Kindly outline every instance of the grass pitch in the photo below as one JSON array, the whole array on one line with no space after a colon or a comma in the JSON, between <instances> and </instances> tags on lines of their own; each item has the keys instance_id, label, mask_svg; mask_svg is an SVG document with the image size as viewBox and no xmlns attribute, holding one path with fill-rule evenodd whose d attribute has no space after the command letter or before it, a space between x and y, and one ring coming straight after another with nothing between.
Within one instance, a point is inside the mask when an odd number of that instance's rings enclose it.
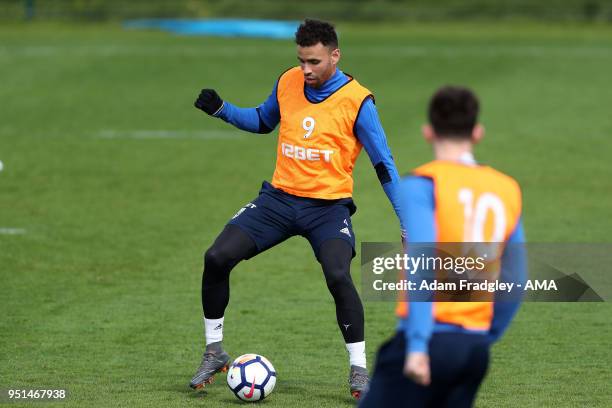
<instances>
[{"instance_id":1,"label":"grass pitch","mask_svg":"<svg viewBox=\"0 0 612 408\"><path fill-rule=\"evenodd\" d=\"M4 24L0 29L0 158L6 167L0 174L0 261L2 313L0 320L0 388L68 388L71 397L60 406L233 406L239 403L220 379L200 395L186 388L201 355L203 343L199 292L203 253L229 218L256 195L262 180L272 177L276 136L245 134L194 109L191 104L202 87L215 87L223 98L245 107L262 103L279 74L297 61L292 41L180 37L154 32L128 32L115 25ZM397 165L402 173L430 159L431 153L419 136L428 98L440 84L455 83L472 86L481 97L487 136L476 157L518 178L524 189L524 219L530 242L609 242L612 168L612 86L612 27L513 25L461 25L361 26L340 24L342 67L375 93L378 107ZM232 357L248 352L262 353L274 363L280 377L274 394L262 403L270 407L352 407L346 383L347 363L343 342L336 326L333 303L307 241L297 237L237 267L232 274L231 301L226 314L225 344ZM525 304L505 338L494 348L490 373L479 394L477 407L611 406L610 304ZM355 230L359 241L396 240L398 225L365 153L355 169ZM394 331L393 304L366 302L366 336L371 368L376 347ZM352 267L358 281L358 257Z\"/></svg>"}]
</instances>

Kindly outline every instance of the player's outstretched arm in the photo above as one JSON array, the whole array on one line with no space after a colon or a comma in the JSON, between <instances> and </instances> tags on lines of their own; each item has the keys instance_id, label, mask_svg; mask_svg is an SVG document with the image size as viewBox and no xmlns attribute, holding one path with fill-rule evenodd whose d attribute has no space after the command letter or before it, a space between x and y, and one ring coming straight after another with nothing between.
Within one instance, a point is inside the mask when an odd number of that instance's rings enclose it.
<instances>
[{"instance_id":1,"label":"player's outstretched arm","mask_svg":"<svg viewBox=\"0 0 612 408\"><path fill-rule=\"evenodd\" d=\"M504 250L501 261L501 266L500 281L522 285L523 288L528 276L527 255L525 245L525 236L522 221L520 218L514 231L510 236ZM520 307L522 296L517 296L517 293L523 293L520 289L518 292L514 291L510 295L505 295L500 292L495 294L494 313L489 332L488 338L491 343L497 342L503 335Z\"/></svg>"},{"instance_id":2,"label":"player's outstretched arm","mask_svg":"<svg viewBox=\"0 0 612 408\"><path fill-rule=\"evenodd\" d=\"M434 242L436 238L436 225L434 211L434 201L433 184L430 179L412 176L400 181L399 186L402 217L407 229L405 250L409 256L419 257L425 250L417 244ZM433 330L434 323L432 302L428 301L431 297L431 292L422 290L416 295L409 298L409 315L400 321L400 325L406 340L406 354L403 372L405 376L422 385L429 385L431 381L429 358L429 343ZM413 273L407 272L406 279L411 282L415 282L416 286L420 288L420 283L423 279L425 271L418 270Z\"/></svg>"},{"instance_id":3,"label":"player's outstretched arm","mask_svg":"<svg viewBox=\"0 0 612 408\"><path fill-rule=\"evenodd\" d=\"M380 182L399 219L402 226L402 238L404 238L404 233L405 223L401 216L399 195L398 190L399 176L390 150L387 143L386 136L379 117L373 99L369 98L364 101L355 124L355 135L363 145L374 167Z\"/></svg>"},{"instance_id":4,"label":"player's outstretched arm","mask_svg":"<svg viewBox=\"0 0 612 408\"><path fill-rule=\"evenodd\" d=\"M273 91L264 103L255 108L240 108L222 99L214 89L203 89L194 103L195 107L203 111L212 116L217 117L229 123L242 130L254 133L270 133L280 121L280 113L276 96L276 84Z\"/></svg>"}]
</instances>

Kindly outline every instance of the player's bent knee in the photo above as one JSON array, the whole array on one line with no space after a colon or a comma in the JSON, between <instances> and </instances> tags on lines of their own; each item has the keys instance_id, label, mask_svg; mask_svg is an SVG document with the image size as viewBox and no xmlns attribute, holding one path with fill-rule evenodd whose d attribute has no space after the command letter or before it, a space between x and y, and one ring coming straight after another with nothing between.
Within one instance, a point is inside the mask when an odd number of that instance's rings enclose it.
<instances>
[{"instance_id":1,"label":"player's bent knee","mask_svg":"<svg viewBox=\"0 0 612 408\"><path fill-rule=\"evenodd\" d=\"M212 245L205 253L204 258L205 270L208 269L214 270L223 269L227 268L232 262L231 256L224 251Z\"/></svg>"},{"instance_id":2,"label":"player's bent knee","mask_svg":"<svg viewBox=\"0 0 612 408\"><path fill-rule=\"evenodd\" d=\"M332 296L335 300L338 306L355 305L359 302L359 295L353 283L348 274L338 274L326 278L327 287Z\"/></svg>"},{"instance_id":3,"label":"player's bent knee","mask_svg":"<svg viewBox=\"0 0 612 408\"><path fill-rule=\"evenodd\" d=\"M326 273L326 283L331 292L336 289L352 287L354 286L350 276L349 272L340 269L335 271Z\"/></svg>"}]
</instances>

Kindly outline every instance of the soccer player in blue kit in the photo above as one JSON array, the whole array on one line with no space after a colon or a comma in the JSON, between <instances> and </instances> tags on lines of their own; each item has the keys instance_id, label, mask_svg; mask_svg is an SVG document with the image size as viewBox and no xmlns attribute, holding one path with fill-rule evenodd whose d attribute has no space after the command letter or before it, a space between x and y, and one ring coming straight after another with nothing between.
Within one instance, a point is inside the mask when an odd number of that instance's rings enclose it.
<instances>
[{"instance_id":1,"label":"soccer player in blue kit","mask_svg":"<svg viewBox=\"0 0 612 408\"><path fill-rule=\"evenodd\" d=\"M356 210L352 197L353 183L352 170L362 147L366 150L382 186L395 211L400 216L396 189L399 178L371 93L352 77L336 67L341 55L335 30L329 23L306 19L295 32L299 65L284 72L275 83L270 95L261 105L251 108L240 108L224 100L213 89L203 89L194 104L197 108L238 128L253 133L269 133L280 124L276 166L272 181L263 183L259 196L242 208L228 223L205 254L202 287L202 300L206 345L202 361L189 385L196 390L211 382L214 375L227 367L230 359L222 347L225 308L229 301L229 273L239 262L253 257L294 235L301 235L308 240L322 268L328 288L335 302L337 322L344 339L349 356L349 387L352 395L358 399L368 382L364 333L364 315L362 303L350 275L350 263L355 254L355 237L350 217Z\"/></svg>"},{"instance_id":2,"label":"soccer player in blue kit","mask_svg":"<svg viewBox=\"0 0 612 408\"><path fill-rule=\"evenodd\" d=\"M477 122L479 103L474 93L467 88L448 86L439 89L431 99L428 112L429 122L423 129L424 136L433 147L435 160L417 168L400 182L401 208L406 229L406 249L409 255L412 247L418 256L425 243L468 243L462 249L473 247L473 243L487 242L481 247L494 248L496 255L486 260L488 276L507 282L525 283L527 271L522 214L522 199L519 185L514 179L488 166L478 164L473 157L473 145L482 139L485 130ZM398 303L399 324L395 336L380 347L369 389L360 401L360 408L396 407L419 408L470 408L488 367L490 346L500 339L520 306L521 297L519 293L507 296L502 291L487 296L484 301L429 301L430 296L408 291L407 302Z\"/></svg>"}]
</instances>

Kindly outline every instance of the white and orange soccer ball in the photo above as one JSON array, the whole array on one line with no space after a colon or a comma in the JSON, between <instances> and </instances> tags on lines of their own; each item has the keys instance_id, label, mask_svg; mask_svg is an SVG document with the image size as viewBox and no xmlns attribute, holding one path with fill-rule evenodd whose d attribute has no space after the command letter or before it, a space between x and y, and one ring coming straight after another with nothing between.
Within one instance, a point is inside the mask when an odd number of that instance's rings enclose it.
<instances>
[{"instance_id":1,"label":"white and orange soccer ball","mask_svg":"<svg viewBox=\"0 0 612 408\"><path fill-rule=\"evenodd\" d=\"M231 365L227 373L227 382L230 389L238 399L245 401L253 402L261 400L270 395L274 388L276 383L276 372L269 360L262 356L255 354L245 354L235 359Z\"/></svg>"}]
</instances>

